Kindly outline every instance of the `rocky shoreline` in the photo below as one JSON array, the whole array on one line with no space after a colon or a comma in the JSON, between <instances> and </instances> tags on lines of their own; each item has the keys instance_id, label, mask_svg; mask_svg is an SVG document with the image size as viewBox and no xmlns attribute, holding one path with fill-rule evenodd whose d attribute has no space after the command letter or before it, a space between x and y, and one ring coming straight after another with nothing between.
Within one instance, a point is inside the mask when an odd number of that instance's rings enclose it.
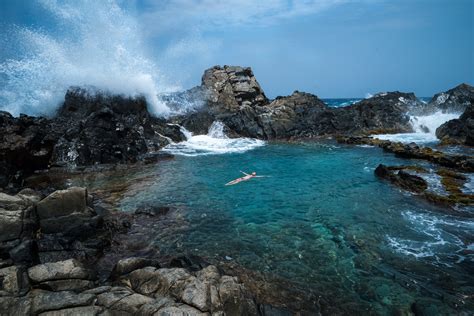
<instances>
[{"instance_id":1,"label":"rocky shoreline","mask_svg":"<svg viewBox=\"0 0 474 316\"><path fill-rule=\"evenodd\" d=\"M464 174L474 172L474 159L471 155L453 154L414 144L405 144L372 138L370 134L412 132L409 113L433 113L437 111L452 111L465 112L458 119L447 122L437 129L436 134L443 144L472 145L474 88L465 84L437 95L426 105L410 93L393 92L381 93L344 108L330 108L315 95L296 91L292 95L268 100L250 68L226 66L206 69L200 86L168 99L171 108L180 106L172 103L183 97L201 102L199 107L164 118L157 118L148 112L146 100L91 92L81 88L72 88L66 93L64 103L53 118L14 116L0 111L0 314L63 315L105 314L142 315L284 315L296 312L337 314L343 312L315 294L286 290L284 286L265 284L265 277L226 263L215 265L202 258L162 257L156 249L133 247L132 227L147 227L147 223L163 222L170 211L167 207L137 209L135 214L120 213L100 196L92 196L86 188L61 186L48 175L53 170L69 175L87 170L104 170L132 164L139 167L173 157L158 151L171 142L178 142L185 139L181 126L197 134L205 134L214 121L222 121L228 136L288 141L297 139L308 140L329 137L348 145L364 145L377 146L401 158L413 160L415 165L393 166L379 165L374 174L401 188L463 216L471 216L457 208L474 206L474 196L462 192L461 188L468 180ZM439 176L447 194L432 193L424 176L434 172ZM417 160L435 165L432 171L417 165Z\"/></svg>"}]
</instances>

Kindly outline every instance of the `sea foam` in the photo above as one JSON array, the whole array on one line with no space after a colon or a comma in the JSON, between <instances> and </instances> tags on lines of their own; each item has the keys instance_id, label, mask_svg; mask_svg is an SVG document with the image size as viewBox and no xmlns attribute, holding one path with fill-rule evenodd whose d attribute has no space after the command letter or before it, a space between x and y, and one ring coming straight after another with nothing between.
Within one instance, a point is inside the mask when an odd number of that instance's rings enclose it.
<instances>
[{"instance_id":1,"label":"sea foam","mask_svg":"<svg viewBox=\"0 0 474 316\"><path fill-rule=\"evenodd\" d=\"M175 155L190 156L196 156L217 154L240 153L248 151L264 145L265 142L257 139L247 138L230 138L225 135L223 122L215 121L210 127L207 135L194 135L183 127L180 129L188 140L177 143L171 143L161 150Z\"/></svg>"},{"instance_id":2,"label":"sea foam","mask_svg":"<svg viewBox=\"0 0 474 316\"><path fill-rule=\"evenodd\" d=\"M52 25L48 27L48 32L39 27L35 28L20 26L6 26L7 30L2 38L11 50L10 54L13 58L0 60L0 110L5 110L15 115L25 113L34 115L51 113L64 98L65 91L71 86L94 86L100 90L133 96L144 95L150 106L150 111L158 115L166 115L170 109L156 96L160 93L176 91L179 87L167 84L156 65L146 55L146 47L142 41L140 29L134 18L128 14L114 1L95 1L91 0L79 1L68 0L59 2L52 0L40 0L39 3L51 19Z\"/></svg>"},{"instance_id":3,"label":"sea foam","mask_svg":"<svg viewBox=\"0 0 474 316\"><path fill-rule=\"evenodd\" d=\"M413 133L384 134L374 135L373 136L380 139L385 140L395 141L405 143L409 143L413 142L420 143L431 143L439 141L436 136L436 129L444 123L450 120L458 118L462 113L443 113L442 111L438 111L432 114L421 116L410 116L410 123L414 131Z\"/></svg>"}]
</instances>

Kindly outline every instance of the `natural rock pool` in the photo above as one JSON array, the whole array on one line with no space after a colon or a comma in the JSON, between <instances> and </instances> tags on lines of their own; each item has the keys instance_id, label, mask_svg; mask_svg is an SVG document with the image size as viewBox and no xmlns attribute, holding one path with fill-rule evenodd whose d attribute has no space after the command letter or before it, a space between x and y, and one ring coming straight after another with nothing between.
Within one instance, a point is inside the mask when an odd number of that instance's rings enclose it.
<instances>
[{"instance_id":1,"label":"natural rock pool","mask_svg":"<svg viewBox=\"0 0 474 316\"><path fill-rule=\"evenodd\" d=\"M126 184L126 190L119 197L116 207L125 212L132 212L143 207L171 206L180 211L180 226L156 229L156 236L148 236L163 255L180 253L201 256L211 261L233 262L247 268L284 279L291 283L302 285L346 311L369 311L384 314L396 311L418 310L430 314L449 314L473 308L472 299L474 292L474 228L473 213L467 210L462 217L450 215L445 209L434 206L377 178L373 172L378 164L398 165L411 163L376 148L341 145L329 142L318 143L270 143L247 152L215 155L179 156L143 170L88 177L85 184L93 191L105 188L112 182ZM232 186L223 186L229 181L240 176L239 170L269 176L255 179Z\"/></svg>"}]
</instances>

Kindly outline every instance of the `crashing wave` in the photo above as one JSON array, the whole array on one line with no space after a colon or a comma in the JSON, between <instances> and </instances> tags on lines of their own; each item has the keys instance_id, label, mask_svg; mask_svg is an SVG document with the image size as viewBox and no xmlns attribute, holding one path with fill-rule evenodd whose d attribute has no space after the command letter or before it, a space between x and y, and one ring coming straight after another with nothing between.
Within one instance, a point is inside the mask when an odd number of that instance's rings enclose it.
<instances>
[{"instance_id":1,"label":"crashing wave","mask_svg":"<svg viewBox=\"0 0 474 316\"><path fill-rule=\"evenodd\" d=\"M180 127L187 140L182 142L169 144L161 150L175 155L190 156L195 156L234 153L242 153L262 146L266 143L261 140L250 138L230 138L225 135L224 130L224 124L219 121L214 121L210 128L207 135L193 135L183 127Z\"/></svg>"}]
</instances>

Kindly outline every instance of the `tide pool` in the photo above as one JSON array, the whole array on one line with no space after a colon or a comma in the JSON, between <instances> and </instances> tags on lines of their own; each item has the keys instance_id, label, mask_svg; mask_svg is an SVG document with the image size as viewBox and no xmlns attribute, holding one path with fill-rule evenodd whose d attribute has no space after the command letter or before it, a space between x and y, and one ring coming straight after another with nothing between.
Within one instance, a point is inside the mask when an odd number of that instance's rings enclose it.
<instances>
[{"instance_id":1,"label":"tide pool","mask_svg":"<svg viewBox=\"0 0 474 316\"><path fill-rule=\"evenodd\" d=\"M288 144L270 143L244 153L192 156L177 156L173 159L160 162L151 168L120 176L115 175L115 181L131 182L117 205L123 212L132 212L144 206L171 206L181 210L183 226L157 231L154 243L162 254L175 254L198 255L213 262L226 261L234 262L246 268L268 274L308 288L350 313L368 311L378 314L406 311L420 304L431 306L442 314L450 314L462 310L473 309L466 297L474 294L474 266L473 262L474 228L473 213L461 218L448 215L444 209L436 207L377 178L373 171L379 163L391 165L409 164L414 162L396 158L378 148L347 146L326 142ZM255 179L232 186L223 186L229 181L240 176L240 170L269 176ZM93 178L86 185L94 189L108 184L102 177L97 183Z\"/></svg>"}]
</instances>

